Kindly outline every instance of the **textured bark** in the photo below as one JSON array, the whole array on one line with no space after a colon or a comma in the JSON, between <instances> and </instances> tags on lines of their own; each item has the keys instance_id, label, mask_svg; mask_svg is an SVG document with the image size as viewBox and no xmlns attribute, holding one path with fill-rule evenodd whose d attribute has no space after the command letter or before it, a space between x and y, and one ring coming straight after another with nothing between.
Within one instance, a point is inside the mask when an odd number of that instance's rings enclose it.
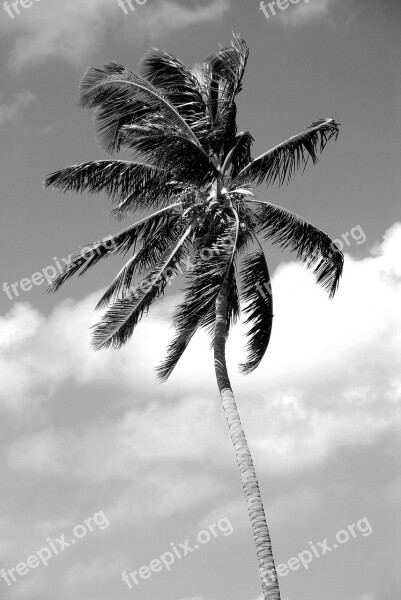
<instances>
[{"instance_id":1,"label":"textured bark","mask_svg":"<svg viewBox=\"0 0 401 600\"><path fill-rule=\"evenodd\" d=\"M253 463L239 415L228 375L225 354L225 350L227 335L227 279L222 288L216 303L216 316L214 346L214 356L216 376L224 410L235 452L244 490L256 548L264 600L280 600L280 595L276 570L273 557L271 541L257 478Z\"/></svg>"}]
</instances>

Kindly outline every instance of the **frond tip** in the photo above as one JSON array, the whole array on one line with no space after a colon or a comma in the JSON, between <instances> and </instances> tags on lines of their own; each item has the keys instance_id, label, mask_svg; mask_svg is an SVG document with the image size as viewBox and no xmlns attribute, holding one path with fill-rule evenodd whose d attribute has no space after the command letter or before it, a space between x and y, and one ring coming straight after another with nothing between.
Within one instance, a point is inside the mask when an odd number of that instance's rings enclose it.
<instances>
[{"instance_id":1,"label":"frond tip","mask_svg":"<svg viewBox=\"0 0 401 600\"><path fill-rule=\"evenodd\" d=\"M231 183L231 188L246 183L252 182L257 185L264 183L269 186L277 182L281 185L290 180L295 171L301 168L305 169L310 159L314 165L318 160L318 153L322 152L327 144L332 138L337 139L339 132L339 124L332 118L327 118L313 123L305 130L273 148L252 161L240 171Z\"/></svg>"},{"instance_id":2,"label":"frond tip","mask_svg":"<svg viewBox=\"0 0 401 600\"><path fill-rule=\"evenodd\" d=\"M190 234L189 228L175 245L169 248L159 263L137 287L127 297L117 300L107 311L99 323L94 326L92 347L96 350L112 347L119 349L129 340L135 328L144 314L148 312L151 305L159 296L163 294L167 283L165 276L166 271L180 255L181 250Z\"/></svg>"},{"instance_id":3,"label":"frond tip","mask_svg":"<svg viewBox=\"0 0 401 600\"><path fill-rule=\"evenodd\" d=\"M317 282L329 293L330 298L334 297L343 271L344 257L342 253L328 235L294 213L276 205L252 200L245 200L258 206L257 213L258 222L257 231L263 234L265 239L279 246L283 249L288 249L296 253L298 259L305 263L308 268L313 268Z\"/></svg>"},{"instance_id":4,"label":"frond tip","mask_svg":"<svg viewBox=\"0 0 401 600\"><path fill-rule=\"evenodd\" d=\"M78 193L88 192L89 193L98 193L105 190L109 195L114 196L125 195L144 185L144 183L158 175L158 169L154 166L127 161L115 160L97 160L74 165L47 175L43 183L45 188L50 187L57 189L63 193L70 191Z\"/></svg>"},{"instance_id":5,"label":"frond tip","mask_svg":"<svg viewBox=\"0 0 401 600\"><path fill-rule=\"evenodd\" d=\"M244 325L252 325L247 335L249 339L247 344L248 356L248 361L240 366L241 373L248 374L258 367L268 347L271 335L273 322L273 299L270 276L265 256L262 249L259 250L247 256L243 261L242 276L242 281L243 291L241 297L242 302L245 304L244 312L248 317Z\"/></svg>"}]
</instances>

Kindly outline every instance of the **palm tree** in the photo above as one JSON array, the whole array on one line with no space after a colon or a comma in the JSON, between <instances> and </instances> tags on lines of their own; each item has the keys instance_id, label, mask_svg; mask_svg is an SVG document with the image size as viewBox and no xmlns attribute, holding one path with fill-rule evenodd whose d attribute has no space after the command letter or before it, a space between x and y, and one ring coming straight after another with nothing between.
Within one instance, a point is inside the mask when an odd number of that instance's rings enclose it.
<instances>
[{"instance_id":1,"label":"palm tree","mask_svg":"<svg viewBox=\"0 0 401 600\"><path fill-rule=\"evenodd\" d=\"M98 69L90 67L83 78L80 90L80 106L94 109L99 141L109 154L126 150L139 160L100 160L72 166L49 175L44 182L62 192L106 192L114 203L113 216L123 218L137 211L145 211L147 216L108 239L94 244L74 257L48 289L53 293L73 274L81 275L103 258L120 253L131 255L101 298L96 308L108 308L93 330L93 345L96 350L110 347L121 348L130 338L136 326L155 300L162 296L170 279L178 274L186 275L185 299L176 309L174 320L176 335L169 346L166 359L157 369L158 378L164 382L171 374L195 333L205 327L212 336L216 377L242 480L255 542L264 600L278 600L280 596L270 537L253 462L239 416L226 366L225 349L229 330L240 314L240 304L249 330L247 334L247 360L241 366L242 373L250 373L259 366L268 346L272 330L273 304L269 271L260 238L296 253L297 258L313 270L318 282L333 296L337 288L343 267L343 256L327 235L293 213L272 203L256 199L253 191L257 186L288 182L296 170L316 161L327 142L338 135L338 125L333 118L319 120L300 133L254 159L250 158L253 135L248 131L238 132L236 121L236 97L240 91L249 52L246 42L235 35L230 47L222 49L191 69L170 54L154 49L146 54L141 64L141 75L113 62ZM132 283L136 276L143 277L136 286Z\"/></svg>"}]
</instances>

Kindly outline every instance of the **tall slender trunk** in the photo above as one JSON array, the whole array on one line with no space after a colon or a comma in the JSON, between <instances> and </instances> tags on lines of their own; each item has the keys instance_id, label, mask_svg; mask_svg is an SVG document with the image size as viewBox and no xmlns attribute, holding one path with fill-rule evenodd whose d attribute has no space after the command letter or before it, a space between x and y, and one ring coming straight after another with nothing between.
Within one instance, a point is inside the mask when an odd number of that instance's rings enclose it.
<instances>
[{"instance_id":1,"label":"tall slender trunk","mask_svg":"<svg viewBox=\"0 0 401 600\"><path fill-rule=\"evenodd\" d=\"M228 281L227 278L216 301L216 316L214 346L214 357L216 377L226 418L235 450L237 462L241 475L242 483L247 502L248 512L252 527L259 566L259 572L261 580L264 600L280 600L280 595L276 570L273 557L271 541L257 478L252 459L240 419L227 371L225 352L227 333L227 320L228 310L227 299Z\"/></svg>"}]
</instances>

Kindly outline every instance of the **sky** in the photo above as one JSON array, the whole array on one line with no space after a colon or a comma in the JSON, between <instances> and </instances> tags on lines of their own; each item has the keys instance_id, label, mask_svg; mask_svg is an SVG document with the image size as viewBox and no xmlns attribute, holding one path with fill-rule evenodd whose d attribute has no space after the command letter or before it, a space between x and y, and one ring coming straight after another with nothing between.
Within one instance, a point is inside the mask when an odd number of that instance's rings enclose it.
<instances>
[{"instance_id":1,"label":"sky","mask_svg":"<svg viewBox=\"0 0 401 600\"><path fill-rule=\"evenodd\" d=\"M245 377L237 373L244 356L243 326L237 325L228 340L228 365L260 483L284 600L393 600L400 597L400 468L401 242L401 75L401 5L395 0L303 0L264 14L256 0L144 1L119 6L116 0L32 0L0 12L0 161L2 208L0 247L0 406L1 424L0 597L5 600L155 600L261 600L257 563L239 476L214 377L208 338L198 334L168 383L160 385L153 374L172 336L171 315L182 297L178 278L141 323L129 344L120 351L91 351L89 330L99 316L93 308L120 265L118 259L99 265L83 278L72 280L56 295L46 295L44 279L69 254L124 227L107 216L111 206L106 196L66 195L41 187L44 175L72 164L107 157L96 141L90 112L77 107L79 80L86 68L115 60L134 69L151 45L173 53L190 66L231 42L232 31L247 39L251 52L238 107L238 128L253 132L255 156L324 117L334 117L341 125L339 139L328 144L317 166L296 175L288 186L259 189L259 197L296 211L341 243L345 256L344 274L336 297L330 301L293 255L265 246L273 277L275 316L271 345L257 372ZM137 573L136 579L122 580L123 573Z\"/></svg>"}]
</instances>

